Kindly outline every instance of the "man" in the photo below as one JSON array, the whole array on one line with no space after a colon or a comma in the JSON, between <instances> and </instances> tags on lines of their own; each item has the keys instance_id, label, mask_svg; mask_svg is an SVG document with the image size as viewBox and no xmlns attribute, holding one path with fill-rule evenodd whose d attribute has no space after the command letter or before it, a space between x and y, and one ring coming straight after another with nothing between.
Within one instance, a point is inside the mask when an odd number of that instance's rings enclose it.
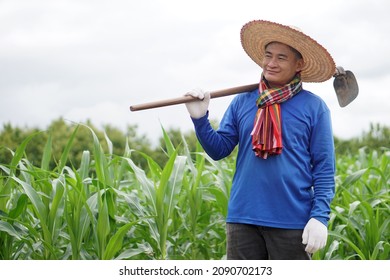
<instances>
[{"instance_id":1,"label":"man","mask_svg":"<svg viewBox=\"0 0 390 280\"><path fill-rule=\"evenodd\" d=\"M186 93L200 99L186 104L187 109L193 121L197 136L204 149L213 159L218 160L227 156L239 145L235 174L233 179L227 219L227 259L311 259L311 254L324 247L327 239L327 223L329 219L330 203L334 196L334 187L335 162L333 136L329 109L319 97L302 88L302 82L322 82L332 77L335 72L335 64L329 53L313 39L294 28L271 22L258 20L247 23L241 30L241 40L244 50L263 70L258 90L237 95L226 110L217 131L212 128L208 119L209 93L199 89Z\"/></svg>"}]
</instances>

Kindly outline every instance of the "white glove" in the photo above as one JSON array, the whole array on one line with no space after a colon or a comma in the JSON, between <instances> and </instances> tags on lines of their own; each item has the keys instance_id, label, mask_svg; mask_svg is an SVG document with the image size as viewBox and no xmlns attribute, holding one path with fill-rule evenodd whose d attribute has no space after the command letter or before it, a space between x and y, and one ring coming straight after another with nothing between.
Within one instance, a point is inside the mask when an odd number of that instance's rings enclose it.
<instances>
[{"instance_id":1,"label":"white glove","mask_svg":"<svg viewBox=\"0 0 390 280\"><path fill-rule=\"evenodd\" d=\"M187 110L192 118L197 119L198 119L206 115L208 109L210 98L210 93L202 90L203 89L198 88L194 89L184 95L187 96L191 96L195 98L200 99L195 101L185 103Z\"/></svg>"},{"instance_id":2,"label":"white glove","mask_svg":"<svg viewBox=\"0 0 390 280\"><path fill-rule=\"evenodd\" d=\"M314 218L311 218L306 225L303 232L302 237L302 243L306 245L307 244L305 251L309 253L313 253L320 249L321 249L326 245L328 232L327 227L322 223Z\"/></svg>"}]
</instances>

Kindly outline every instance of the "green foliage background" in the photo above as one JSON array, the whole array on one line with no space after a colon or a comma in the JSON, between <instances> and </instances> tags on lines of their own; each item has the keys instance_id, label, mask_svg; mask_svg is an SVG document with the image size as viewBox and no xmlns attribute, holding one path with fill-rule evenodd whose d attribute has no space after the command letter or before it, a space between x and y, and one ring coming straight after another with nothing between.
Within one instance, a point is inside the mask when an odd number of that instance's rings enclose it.
<instances>
[{"instance_id":1,"label":"green foliage background","mask_svg":"<svg viewBox=\"0 0 390 280\"><path fill-rule=\"evenodd\" d=\"M108 125L101 132L90 124L74 124L58 119L52 123L46 131L35 129L22 129L6 124L0 134L0 259L225 259L225 220L232 178L235 168L235 152L226 159L216 162L209 158L201 148L192 131L184 134L174 129L166 131L162 128L162 136L157 147L153 147L144 135L138 135L136 126L130 126L125 133ZM332 207L327 246L312 257L316 259L390 259L390 157L389 128L372 124L367 132L360 137L348 140L335 139L337 159L336 194Z\"/></svg>"},{"instance_id":2,"label":"green foliage background","mask_svg":"<svg viewBox=\"0 0 390 280\"><path fill-rule=\"evenodd\" d=\"M13 126L5 123L0 131L0 163L9 163L12 157L9 150L15 150L22 142L26 138L30 135L41 131L43 132L34 137L26 148L26 154L31 163L40 163L42 159L43 151L49 135L52 137L53 147L53 157L49 166L54 167L67 143L70 136L76 124L64 120L61 118L55 120L43 131L37 128L22 128ZM107 125L101 129L96 128L90 121L86 121L85 126L93 129L104 149L107 149L105 138L105 133L113 144L113 153L117 155L123 155L127 141L131 149L153 156L153 159L162 165L166 162L166 157L163 148L165 144L163 137L159 138L157 146L153 146L151 140L137 131L138 127L135 125L129 125L125 132L119 129L109 125ZM364 147L371 151L390 147L390 128L379 124L371 124L361 136L350 139L342 139L334 136L337 156L357 154L358 150ZM93 142L88 128L81 126L76 135L69 153L68 164L77 166L80 162L82 154L84 150L91 150ZM166 131L173 144L178 145L182 140L183 135L185 140L191 151L195 150L197 143L195 135L193 131L183 132L178 129L172 128ZM143 168L147 167L147 163L143 157L137 154L133 156L133 160ZM213 121L214 127L217 127L217 121Z\"/></svg>"}]
</instances>

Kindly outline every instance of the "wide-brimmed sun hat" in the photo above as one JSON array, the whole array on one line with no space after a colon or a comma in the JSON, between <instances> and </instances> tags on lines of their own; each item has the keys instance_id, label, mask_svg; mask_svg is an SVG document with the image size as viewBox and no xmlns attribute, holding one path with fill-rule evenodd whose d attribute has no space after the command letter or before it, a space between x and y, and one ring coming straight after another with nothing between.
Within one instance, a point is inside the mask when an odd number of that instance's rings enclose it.
<instances>
[{"instance_id":1,"label":"wide-brimmed sun hat","mask_svg":"<svg viewBox=\"0 0 390 280\"><path fill-rule=\"evenodd\" d=\"M241 42L244 49L251 59L261 67L264 67L262 65L265 54L265 46L271 42L279 42L290 46L300 52L304 60L304 66L301 72L301 78L303 82L323 82L329 79L335 74L336 68L333 58L325 48L316 41L296 28L264 20L255 20L244 25L241 30Z\"/></svg>"}]
</instances>

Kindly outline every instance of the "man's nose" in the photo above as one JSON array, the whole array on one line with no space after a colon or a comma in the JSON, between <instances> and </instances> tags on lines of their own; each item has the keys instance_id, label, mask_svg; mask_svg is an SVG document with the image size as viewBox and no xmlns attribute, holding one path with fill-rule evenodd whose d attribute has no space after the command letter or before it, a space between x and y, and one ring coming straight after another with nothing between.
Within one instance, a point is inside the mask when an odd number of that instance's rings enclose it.
<instances>
[{"instance_id":1,"label":"man's nose","mask_svg":"<svg viewBox=\"0 0 390 280\"><path fill-rule=\"evenodd\" d=\"M268 65L270 67L276 67L277 66L277 62L275 58L271 58L270 60L269 58Z\"/></svg>"}]
</instances>

